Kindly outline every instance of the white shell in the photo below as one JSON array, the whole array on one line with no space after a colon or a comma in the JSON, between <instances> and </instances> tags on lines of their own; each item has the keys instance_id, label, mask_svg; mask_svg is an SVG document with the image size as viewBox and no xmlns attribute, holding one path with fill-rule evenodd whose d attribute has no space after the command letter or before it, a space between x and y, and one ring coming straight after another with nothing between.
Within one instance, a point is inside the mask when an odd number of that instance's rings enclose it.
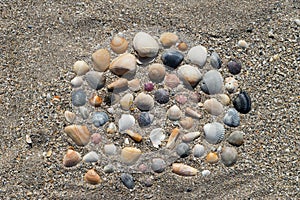
<instances>
[{"instance_id":1,"label":"white shell","mask_svg":"<svg viewBox=\"0 0 300 200\"><path fill-rule=\"evenodd\" d=\"M135 36L133 40L133 46L134 48L137 52L139 56L145 58L154 57L158 54L159 46L157 42L153 37L148 34L144 32L138 32Z\"/></svg>"},{"instance_id":2,"label":"white shell","mask_svg":"<svg viewBox=\"0 0 300 200\"><path fill-rule=\"evenodd\" d=\"M161 143L165 138L164 130L161 128L155 128L157 129L153 129L150 134L150 139L154 147L159 148L159 145L161 145Z\"/></svg>"},{"instance_id":3,"label":"white shell","mask_svg":"<svg viewBox=\"0 0 300 200\"><path fill-rule=\"evenodd\" d=\"M211 144L217 144L221 142L224 138L224 136L225 130L223 125L217 122L212 122L214 123L209 123L205 125L204 124L204 129L205 137L206 141Z\"/></svg>"},{"instance_id":4,"label":"white shell","mask_svg":"<svg viewBox=\"0 0 300 200\"><path fill-rule=\"evenodd\" d=\"M182 114L182 113L178 106L176 105L174 105L168 109L167 114L167 115L170 120L175 120L173 121L178 120L181 118Z\"/></svg>"},{"instance_id":5,"label":"white shell","mask_svg":"<svg viewBox=\"0 0 300 200\"><path fill-rule=\"evenodd\" d=\"M131 115L129 114L122 114L120 119L119 120L118 124L119 126L119 132L121 132L131 128L133 126L134 126L135 122L135 118Z\"/></svg>"},{"instance_id":6,"label":"white shell","mask_svg":"<svg viewBox=\"0 0 300 200\"><path fill-rule=\"evenodd\" d=\"M188 58L191 62L192 63L199 66L199 67L203 67L205 65L207 58L207 49L204 47L200 45L198 46L192 47L189 51L187 57L188 55Z\"/></svg>"}]
</instances>

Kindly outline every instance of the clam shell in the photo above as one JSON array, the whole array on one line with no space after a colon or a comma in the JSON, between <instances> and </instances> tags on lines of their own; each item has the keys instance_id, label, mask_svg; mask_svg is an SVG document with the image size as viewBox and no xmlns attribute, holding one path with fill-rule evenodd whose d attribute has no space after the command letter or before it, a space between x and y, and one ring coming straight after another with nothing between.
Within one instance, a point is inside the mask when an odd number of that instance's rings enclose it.
<instances>
[{"instance_id":1,"label":"clam shell","mask_svg":"<svg viewBox=\"0 0 300 200\"><path fill-rule=\"evenodd\" d=\"M167 114L168 118L171 120L176 121L174 120L179 120L181 118L182 114L182 113L178 106L176 105L174 105L168 109Z\"/></svg>"},{"instance_id":2,"label":"clam shell","mask_svg":"<svg viewBox=\"0 0 300 200\"><path fill-rule=\"evenodd\" d=\"M216 69L220 69L222 64L221 58L219 56L216 52L213 52L210 58L210 63L212 67Z\"/></svg>"},{"instance_id":3,"label":"clam shell","mask_svg":"<svg viewBox=\"0 0 300 200\"><path fill-rule=\"evenodd\" d=\"M236 127L240 125L240 119L239 114L236 109L232 108L230 108L225 115L223 120L224 124L226 124L228 126L232 127Z\"/></svg>"},{"instance_id":4,"label":"clam shell","mask_svg":"<svg viewBox=\"0 0 300 200\"><path fill-rule=\"evenodd\" d=\"M111 46L112 51L118 54L120 54L125 53L128 48L128 42L125 38L118 35L115 35L112 39L110 43L110 48Z\"/></svg>"},{"instance_id":5,"label":"clam shell","mask_svg":"<svg viewBox=\"0 0 300 200\"><path fill-rule=\"evenodd\" d=\"M118 90L125 89L123 90L127 89L128 85L128 80L124 78L120 78L118 79L107 86L108 89L111 90Z\"/></svg>"},{"instance_id":6,"label":"clam shell","mask_svg":"<svg viewBox=\"0 0 300 200\"><path fill-rule=\"evenodd\" d=\"M83 89L79 89L74 91L73 91L71 96L72 100L72 104L77 107L85 105L86 101L86 94L84 90Z\"/></svg>"},{"instance_id":7,"label":"clam shell","mask_svg":"<svg viewBox=\"0 0 300 200\"><path fill-rule=\"evenodd\" d=\"M72 149L68 149L63 159L63 165L66 167L72 167L77 165L81 160L81 155L77 152Z\"/></svg>"},{"instance_id":8,"label":"clam shell","mask_svg":"<svg viewBox=\"0 0 300 200\"><path fill-rule=\"evenodd\" d=\"M119 126L119 132L120 132L130 129L133 125L134 127L135 122L135 118L132 115L128 114L122 114L120 119L119 120L118 124Z\"/></svg>"},{"instance_id":9,"label":"clam shell","mask_svg":"<svg viewBox=\"0 0 300 200\"><path fill-rule=\"evenodd\" d=\"M94 185L96 185L102 182L101 178L100 177L96 171L95 169L92 169L88 170L84 177L84 180L88 183Z\"/></svg>"},{"instance_id":10,"label":"clam shell","mask_svg":"<svg viewBox=\"0 0 300 200\"><path fill-rule=\"evenodd\" d=\"M238 82L235 78L231 77L227 77L225 80L225 88L229 93L233 93L237 91L236 90L238 89Z\"/></svg>"},{"instance_id":11,"label":"clam shell","mask_svg":"<svg viewBox=\"0 0 300 200\"><path fill-rule=\"evenodd\" d=\"M204 46L198 45L199 46L192 47L189 51L187 56L188 58L191 62L192 63L199 66L199 67L203 67L205 65L207 58L207 50Z\"/></svg>"},{"instance_id":12,"label":"clam shell","mask_svg":"<svg viewBox=\"0 0 300 200\"><path fill-rule=\"evenodd\" d=\"M150 133L150 139L152 143L155 148L159 148L159 145L161 145L161 143L165 138L164 130L161 128L155 128L157 129L153 129Z\"/></svg>"},{"instance_id":13,"label":"clam shell","mask_svg":"<svg viewBox=\"0 0 300 200\"><path fill-rule=\"evenodd\" d=\"M193 88L197 86L202 77L202 75L198 68L194 67L190 65L184 65L179 67L177 72L178 76L184 83L186 85Z\"/></svg>"},{"instance_id":14,"label":"clam shell","mask_svg":"<svg viewBox=\"0 0 300 200\"><path fill-rule=\"evenodd\" d=\"M214 152L211 152L207 154L206 158L206 162L212 164L216 163L219 161L219 157L218 154Z\"/></svg>"},{"instance_id":15,"label":"clam shell","mask_svg":"<svg viewBox=\"0 0 300 200\"><path fill-rule=\"evenodd\" d=\"M103 72L89 71L91 72L88 72L85 76L85 78L87 82L92 89L98 90L104 87L106 80L106 79Z\"/></svg>"},{"instance_id":16,"label":"clam shell","mask_svg":"<svg viewBox=\"0 0 300 200\"><path fill-rule=\"evenodd\" d=\"M187 107L185 111L185 114L196 119L200 119L201 118L201 114L192 109L193 108Z\"/></svg>"},{"instance_id":17,"label":"clam shell","mask_svg":"<svg viewBox=\"0 0 300 200\"><path fill-rule=\"evenodd\" d=\"M108 50L106 49L100 49L98 50L92 54L92 59L94 66L94 70L101 72L103 72L107 70L109 66L110 62L110 54Z\"/></svg>"},{"instance_id":18,"label":"clam shell","mask_svg":"<svg viewBox=\"0 0 300 200\"><path fill-rule=\"evenodd\" d=\"M142 140L142 136L138 133L134 132L130 130L128 130L124 131L128 134L126 135L129 135L133 140L137 142L141 142Z\"/></svg>"},{"instance_id":19,"label":"clam shell","mask_svg":"<svg viewBox=\"0 0 300 200\"><path fill-rule=\"evenodd\" d=\"M203 105L203 106L207 112L211 114L212 115L218 116L219 115L223 113L224 109L222 104L214 98L212 98L207 100L206 100Z\"/></svg>"},{"instance_id":20,"label":"clam shell","mask_svg":"<svg viewBox=\"0 0 300 200\"><path fill-rule=\"evenodd\" d=\"M189 117L188 117L181 119L179 123L180 123L181 127L185 129L189 129L193 127L194 123L194 122L193 118Z\"/></svg>"},{"instance_id":21,"label":"clam shell","mask_svg":"<svg viewBox=\"0 0 300 200\"><path fill-rule=\"evenodd\" d=\"M217 122L212 122L214 123L209 123L205 125L204 126L204 133L206 141L211 144L217 144L221 142L224 138L224 136L225 130L223 125Z\"/></svg>"},{"instance_id":22,"label":"clam shell","mask_svg":"<svg viewBox=\"0 0 300 200\"><path fill-rule=\"evenodd\" d=\"M174 45L175 45L179 38L176 34L169 32L166 32L162 33L160 37L160 41L163 47L168 48L169 48Z\"/></svg>"},{"instance_id":23,"label":"clam shell","mask_svg":"<svg viewBox=\"0 0 300 200\"><path fill-rule=\"evenodd\" d=\"M97 162L99 159L99 155L94 151L92 151L88 153L84 156L83 155L83 159L81 159L85 162Z\"/></svg>"},{"instance_id":24,"label":"clam shell","mask_svg":"<svg viewBox=\"0 0 300 200\"><path fill-rule=\"evenodd\" d=\"M132 165L133 164L139 159L142 154L141 150L133 147L124 147L121 152L121 161L126 164L128 165Z\"/></svg>"},{"instance_id":25,"label":"clam shell","mask_svg":"<svg viewBox=\"0 0 300 200\"><path fill-rule=\"evenodd\" d=\"M76 118L76 114L72 112L68 111L65 111L64 115L66 120L70 123L73 123L74 122Z\"/></svg>"},{"instance_id":26,"label":"clam shell","mask_svg":"<svg viewBox=\"0 0 300 200\"><path fill-rule=\"evenodd\" d=\"M144 32L139 32L134 36L133 43L133 47L140 57L145 58L150 58L154 57L158 54L159 48L159 46L157 42L153 37L148 34Z\"/></svg>"},{"instance_id":27,"label":"clam shell","mask_svg":"<svg viewBox=\"0 0 300 200\"><path fill-rule=\"evenodd\" d=\"M251 111L251 99L247 92L243 91L241 91L238 95L233 101L233 104L236 110L241 113L244 114L246 114Z\"/></svg>"},{"instance_id":28,"label":"clam shell","mask_svg":"<svg viewBox=\"0 0 300 200\"><path fill-rule=\"evenodd\" d=\"M148 112L141 112L141 113L138 117L138 122L140 127L145 127L149 126L152 123L154 116L152 115Z\"/></svg>"},{"instance_id":29,"label":"clam shell","mask_svg":"<svg viewBox=\"0 0 300 200\"><path fill-rule=\"evenodd\" d=\"M227 66L230 73L234 75L236 75L240 73L241 71L242 66L240 62L236 60L231 60L233 61L228 62Z\"/></svg>"},{"instance_id":30,"label":"clam shell","mask_svg":"<svg viewBox=\"0 0 300 200\"><path fill-rule=\"evenodd\" d=\"M90 68L86 62L81 60L80 61L76 61L73 66L73 69L75 73L79 76L86 74L90 69Z\"/></svg>"},{"instance_id":31,"label":"clam shell","mask_svg":"<svg viewBox=\"0 0 300 200\"><path fill-rule=\"evenodd\" d=\"M177 48L181 51L186 51L188 49L188 45L184 42L180 42L177 44Z\"/></svg>"},{"instance_id":32,"label":"clam shell","mask_svg":"<svg viewBox=\"0 0 300 200\"><path fill-rule=\"evenodd\" d=\"M215 94L222 93L223 83L223 78L219 72L215 70L211 70L207 72L206 72L203 77L200 83L201 90L207 94Z\"/></svg>"},{"instance_id":33,"label":"clam shell","mask_svg":"<svg viewBox=\"0 0 300 200\"><path fill-rule=\"evenodd\" d=\"M236 162L238 158L238 154L235 148L231 147L225 147L222 149L221 156L221 160L224 165L228 167L233 166Z\"/></svg>"},{"instance_id":34,"label":"clam shell","mask_svg":"<svg viewBox=\"0 0 300 200\"><path fill-rule=\"evenodd\" d=\"M198 170L190 166L180 163L173 163L172 166L172 172L173 172L179 175L186 176L195 176L198 172Z\"/></svg>"},{"instance_id":35,"label":"clam shell","mask_svg":"<svg viewBox=\"0 0 300 200\"><path fill-rule=\"evenodd\" d=\"M163 81L165 77L166 72L165 68L162 64L156 63L151 65L150 64L148 71L148 75L150 80L156 83L159 83Z\"/></svg>"},{"instance_id":36,"label":"clam shell","mask_svg":"<svg viewBox=\"0 0 300 200\"><path fill-rule=\"evenodd\" d=\"M135 74L137 66L136 65L136 59L134 55L127 53L125 53L114 59L110 65L109 68L111 72L119 76L131 76Z\"/></svg>"},{"instance_id":37,"label":"clam shell","mask_svg":"<svg viewBox=\"0 0 300 200\"><path fill-rule=\"evenodd\" d=\"M200 134L202 133L198 132L192 132L188 133L184 135L183 134L182 141L186 142L190 142L194 140L199 137L200 137Z\"/></svg>"},{"instance_id":38,"label":"clam shell","mask_svg":"<svg viewBox=\"0 0 300 200\"><path fill-rule=\"evenodd\" d=\"M142 111L147 111L151 110L154 106L154 102L153 98L149 95L144 93L140 93L135 99L134 102L137 107Z\"/></svg>"},{"instance_id":39,"label":"clam shell","mask_svg":"<svg viewBox=\"0 0 300 200\"><path fill-rule=\"evenodd\" d=\"M180 132L179 128L174 128L171 132L170 137L169 135L168 141L166 145L167 148L173 148L175 145L178 138L180 134Z\"/></svg>"},{"instance_id":40,"label":"clam shell","mask_svg":"<svg viewBox=\"0 0 300 200\"><path fill-rule=\"evenodd\" d=\"M167 74L165 77L164 83L165 81L165 85L171 88L175 88L180 84L180 80L177 76L176 74Z\"/></svg>"},{"instance_id":41,"label":"clam shell","mask_svg":"<svg viewBox=\"0 0 300 200\"><path fill-rule=\"evenodd\" d=\"M131 106L132 106L134 97L133 96L133 95L129 93L125 95L120 99L120 106L122 109L126 111L130 110Z\"/></svg>"},{"instance_id":42,"label":"clam shell","mask_svg":"<svg viewBox=\"0 0 300 200\"><path fill-rule=\"evenodd\" d=\"M90 139L90 135L91 135L87 127L86 126L76 125L65 126L64 132L76 143L76 145L80 146L84 146L88 143Z\"/></svg>"},{"instance_id":43,"label":"clam shell","mask_svg":"<svg viewBox=\"0 0 300 200\"><path fill-rule=\"evenodd\" d=\"M184 59L184 55L180 52L175 50L169 50L163 53L161 58L164 65L165 65L174 69L178 67L183 60Z\"/></svg>"},{"instance_id":44,"label":"clam shell","mask_svg":"<svg viewBox=\"0 0 300 200\"><path fill-rule=\"evenodd\" d=\"M234 146L238 146L237 147L241 146L244 142L243 135L245 134L241 131L235 131L231 133L227 140L228 142L229 143Z\"/></svg>"},{"instance_id":45,"label":"clam shell","mask_svg":"<svg viewBox=\"0 0 300 200\"><path fill-rule=\"evenodd\" d=\"M159 90L155 91L154 95L155 101L156 101L161 104L166 104L169 100L169 92L167 90L163 89L157 89Z\"/></svg>"}]
</instances>

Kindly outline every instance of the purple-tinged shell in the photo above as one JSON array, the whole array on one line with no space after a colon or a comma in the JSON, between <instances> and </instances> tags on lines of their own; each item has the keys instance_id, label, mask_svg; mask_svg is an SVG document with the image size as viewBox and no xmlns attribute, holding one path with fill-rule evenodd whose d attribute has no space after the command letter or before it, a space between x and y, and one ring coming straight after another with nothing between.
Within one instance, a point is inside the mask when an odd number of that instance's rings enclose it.
<instances>
[{"instance_id":1,"label":"purple-tinged shell","mask_svg":"<svg viewBox=\"0 0 300 200\"><path fill-rule=\"evenodd\" d=\"M227 66L230 73L234 75L236 75L240 73L241 71L242 66L241 63L235 60L231 60L233 61L228 62Z\"/></svg>"}]
</instances>

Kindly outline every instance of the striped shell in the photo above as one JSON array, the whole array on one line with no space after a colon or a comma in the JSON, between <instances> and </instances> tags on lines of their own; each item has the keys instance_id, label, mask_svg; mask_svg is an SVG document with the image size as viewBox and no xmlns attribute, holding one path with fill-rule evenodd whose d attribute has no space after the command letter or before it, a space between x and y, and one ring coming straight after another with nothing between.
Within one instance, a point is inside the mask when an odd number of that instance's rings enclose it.
<instances>
[{"instance_id":1,"label":"striped shell","mask_svg":"<svg viewBox=\"0 0 300 200\"><path fill-rule=\"evenodd\" d=\"M211 144L217 144L221 142L224 138L224 136L225 130L223 125L217 122L212 122L214 123L209 123L205 125L204 126L204 132L206 141Z\"/></svg>"},{"instance_id":2,"label":"striped shell","mask_svg":"<svg viewBox=\"0 0 300 200\"><path fill-rule=\"evenodd\" d=\"M225 115L223 120L224 124L226 124L228 126L232 127L236 127L240 125L240 118L238 113L236 109L232 108L230 108Z\"/></svg>"},{"instance_id":3,"label":"striped shell","mask_svg":"<svg viewBox=\"0 0 300 200\"><path fill-rule=\"evenodd\" d=\"M244 114L248 114L246 113L250 112L251 108L251 101L250 97L247 92L243 91L241 91L238 95L233 101L233 104L236 110L241 113Z\"/></svg>"},{"instance_id":4,"label":"striped shell","mask_svg":"<svg viewBox=\"0 0 300 200\"><path fill-rule=\"evenodd\" d=\"M123 37L116 35L116 37L115 35L111 41L110 45L112 50L113 51L118 54L120 54L125 53L128 48L128 41Z\"/></svg>"}]
</instances>

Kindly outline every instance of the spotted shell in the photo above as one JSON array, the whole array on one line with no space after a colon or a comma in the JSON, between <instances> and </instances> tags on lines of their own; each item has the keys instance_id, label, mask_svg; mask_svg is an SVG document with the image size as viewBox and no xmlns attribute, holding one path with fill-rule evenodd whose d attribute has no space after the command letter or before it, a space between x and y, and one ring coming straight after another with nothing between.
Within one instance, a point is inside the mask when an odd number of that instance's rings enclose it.
<instances>
[{"instance_id":1,"label":"spotted shell","mask_svg":"<svg viewBox=\"0 0 300 200\"><path fill-rule=\"evenodd\" d=\"M125 53L128 48L128 42L125 38L118 35L116 35L116 37L115 35L111 41L110 45L112 50L113 51L118 54L120 54Z\"/></svg>"}]
</instances>

